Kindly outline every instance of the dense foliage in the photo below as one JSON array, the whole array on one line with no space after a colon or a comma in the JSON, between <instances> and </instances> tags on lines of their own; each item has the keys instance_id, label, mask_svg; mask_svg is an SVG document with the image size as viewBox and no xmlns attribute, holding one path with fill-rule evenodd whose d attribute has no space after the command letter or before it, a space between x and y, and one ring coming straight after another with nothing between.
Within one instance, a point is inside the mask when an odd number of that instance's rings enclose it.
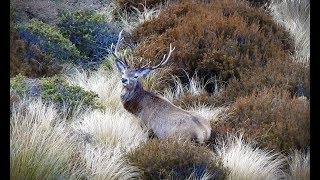
<instances>
[{"instance_id":1,"label":"dense foliage","mask_svg":"<svg viewBox=\"0 0 320 180\"><path fill-rule=\"evenodd\" d=\"M289 53L293 51L292 42L288 33L272 21L272 18L259 9L251 7L244 2L226 1L216 1L209 3L190 1L174 4L162 11L158 17L142 24L134 30L132 37L134 41L139 43L134 55L143 57L146 60L141 63L147 64L150 59L154 65L161 60L163 55L168 51L169 44L172 43L176 48L168 64L172 65L172 69L171 74L178 75L185 77L184 70L191 76L197 71L198 75L207 79L211 76L221 76L222 81L227 81L233 77L240 78L240 73L259 67L264 67L267 63L275 60L288 58Z\"/></svg>"},{"instance_id":2,"label":"dense foliage","mask_svg":"<svg viewBox=\"0 0 320 180\"><path fill-rule=\"evenodd\" d=\"M60 18L61 22L59 26L63 35L69 39L78 48L82 55L87 57L79 63L83 66L87 63L96 63L101 61L108 54L108 50L112 43L116 43L118 37L119 29L114 23L108 23L103 15L91 10L81 10L83 11L66 12L61 14Z\"/></svg>"},{"instance_id":3,"label":"dense foliage","mask_svg":"<svg viewBox=\"0 0 320 180\"><path fill-rule=\"evenodd\" d=\"M206 173L212 176L213 179L225 179L227 174L227 170L222 167L221 163L217 157L208 149L202 146L196 146L190 143L185 143L177 141L172 140L164 141L154 140L150 140L150 141L134 150L128 157L130 161L139 167L143 169L143 179L185 179L193 175L197 180Z\"/></svg>"},{"instance_id":4,"label":"dense foliage","mask_svg":"<svg viewBox=\"0 0 320 180\"><path fill-rule=\"evenodd\" d=\"M104 108L101 104L97 102L98 95L93 92L83 90L80 86L74 86L70 85L64 80L56 76L44 78L36 79L30 79L22 75L18 75L10 79L10 86L15 93L21 96L27 94L34 97L39 96L45 100L50 101L56 103L59 108L71 112L80 106L85 109L88 108Z\"/></svg>"},{"instance_id":5,"label":"dense foliage","mask_svg":"<svg viewBox=\"0 0 320 180\"><path fill-rule=\"evenodd\" d=\"M62 67L56 60L47 55L43 53L34 45L28 45L24 40L20 39L16 29L12 28L10 30L10 76L14 76L20 74L30 77L36 77L51 76L60 72Z\"/></svg>"},{"instance_id":6,"label":"dense foliage","mask_svg":"<svg viewBox=\"0 0 320 180\"><path fill-rule=\"evenodd\" d=\"M46 54L51 56L56 59L63 62L72 62L79 58L81 58L78 50L72 42L68 39L64 37L61 33L59 29L49 24L47 24L41 21L36 19L32 19L29 23L23 24L18 27L18 31L20 38L26 42L29 46L33 45L37 46L40 50ZM28 54L28 56L32 56L32 54Z\"/></svg>"},{"instance_id":7,"label":"dense foliage","mask_svg":"<svg viewBox=\"0 0 320 180\"><path fill-rule=\"evenodd\" d=\"M271 89L266 89L259 92L256 91L249 96L238 98L229 110L232 115L227 120L215 122L213 123L214 135L226 135L227 133L235 133L244 132L244 137L258 141L259 146L287 153L294 149L307 149L310 145L310 104L306 98L298 97L291 98L289 91L273 88Z\"/></svg>"}]
</instances>

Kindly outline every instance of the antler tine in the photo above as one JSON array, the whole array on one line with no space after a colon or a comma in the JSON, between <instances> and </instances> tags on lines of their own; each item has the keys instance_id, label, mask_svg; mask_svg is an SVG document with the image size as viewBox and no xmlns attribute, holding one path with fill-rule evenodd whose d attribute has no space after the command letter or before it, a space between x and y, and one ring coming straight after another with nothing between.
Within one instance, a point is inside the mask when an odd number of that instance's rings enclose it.
<instances>
[{"instance_id":1,"label":"antler tine","mask_svg":"<svg viewBox=\"0 0 320 180\"><path fill-rule=\"evenodd\" d=\"M118 40L115 47L115 51L114 51L116 55L118 55L117 52L118 54L118 50L121 40L122 42L123 38L122 35L121 37L123 30L121 30L118 36Z\"/></svg>"},{"instance_id":2,"label":"antler tine","mask_svg":"<svg viewBox=\"0 0 320 180\"><path fill-rule=\"evenodd\" d=\"M159 64L150 68L155 69L156 69L165 64L166 64L170 57L172 52L175 50L175 47L172 48L172 44L170 42L169 52L167 57L166 58L166 53L163 57L163 58Z\"/></svg>"},{"instance_id":3,"label":"antler tine","mask_svg":"<svg viewBox=\"0 0 320 180\"><path fill-rule=\"evenodd\" d=\"M120 44L123 39L122 34L123 30L122 29L119 33L117 43L116 43L114 51L112 51L113 56L117 59L121 60L122 61L127 65L128 65L125 59L119 56L118 51ZM111 48L111 50L113 46L114 46L112 43Z\"/></svg>"}]
</instances>

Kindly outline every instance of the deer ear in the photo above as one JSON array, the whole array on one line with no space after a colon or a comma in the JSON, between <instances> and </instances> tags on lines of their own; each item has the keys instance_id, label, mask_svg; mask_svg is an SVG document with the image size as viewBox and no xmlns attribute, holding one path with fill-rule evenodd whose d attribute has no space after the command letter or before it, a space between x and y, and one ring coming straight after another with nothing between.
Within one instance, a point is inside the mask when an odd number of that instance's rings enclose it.
<instances>
[{"instance_id":1,"label":"deer ear","mask_svg":"<svg viewBox=\"0 0 320 180\"><path fill-rule=\"evenodd\" d=\"M138 70L138 71L140 77L144 77L148 75L151 71L153 69L149 68L142 68Z\"/></svg>"},{"instance_id":2,"label":"deer ear","mask_svg":"<svg viewBox=\"0 0 320 180\"><path fill-rule=\"evenodd\" d=\"M120 72L124 72L127 68L127 67L121 60L117 59L116 60L116 65L118 69Z\"/></svg>"}]
</instances>

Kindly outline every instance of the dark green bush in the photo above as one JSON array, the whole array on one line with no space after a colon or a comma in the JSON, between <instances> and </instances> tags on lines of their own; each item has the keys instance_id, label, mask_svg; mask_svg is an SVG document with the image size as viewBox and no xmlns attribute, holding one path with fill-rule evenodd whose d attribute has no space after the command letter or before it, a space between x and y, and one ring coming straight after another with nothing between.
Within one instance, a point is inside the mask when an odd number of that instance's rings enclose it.
<instances>
[{"instance_id":1,"label":"dark green bush","mask_svg":"<svg viewBox=\"0 0 320 180\"><path fill-rule=\"evenodd\" d=\"M288 152L293 149L302 149L310 146L310 102L306 99L302 97L291 97L289 92L281 89L272 88L270 89L266 89L259 92L254 92L249 96L238 98L236 100L229 110L232 114L226 121L218 121L212 123L213 133L213 137L220 135L225 135L228 133L234 133L243 132L245 138L253 139L257 141L258 145L279 151Z\"/></svg>"},{"instance_id":2,"label":"dark green bush","mask_svg":"<svg viewBox=\"0 0 320 180\"><path fill-rule=\"evenodd\" d=\"M30 77L36 77L51 76L57 74L61 71L62 67L56 60L44 54L34 45L28 46L29 45L19 38L17 31L13 27L10 30L10 76L14 76L20 74ZM28 56L28 54L33 54L33 56Z\"/></svg>"},{"instance_id":3,"label":"dark green bush","mask_svg":"<svg viewBox=\"0 0 320 180\"><path fill-rule=\"evenodd\" d=\"M80 10L82 11L67 12L60 14L61 23L58 24L64 36L70 39L71 42L78 48L82 55L88 57L80 62L83 66L87 63L99 63L108 53L108 49L112 43L117 43L118 34L120 31L119 27L112 23L108 23L103 15L97 13L97 12L89 10Z\"/></svg>"},{"instance_id":4,"label":"dark green bush","mask_svg":"<svg viewBox=\"0 0 320 180\"><path fill-rule=\"evenodd\" d=\"M40 96L45 100L50 101L56 103L60 110L64 110L67 112L71 112L81 104L81 108L87 109L88 108L97 108L99 109L104 107L97 101L98 95L93 92L85 91L79 86L74 86L70 85L64 80L56 76L38 79L30 79L21 75L10 78L10 85L11 89L21 96L25 94L29 96L34 97Z\"/></svg>"},{"instance_id":5,"label":"dark green bush","mask_svg":"<svg viewBox=\"0 0 320 180\"><path fill-rule=\"evenodd\" d=\"M210 175L212 175L212 179L225 179L227 174L227 170L223 168L220 161L208 148L201 146L197 146L190 143L171 140L162 141L153 139L149 141L145 144L135 149L132 153L128 155L129 161L143 170L143 179L184 179L188 178L192 174L198 179L206 172Z\"/></svg>"},{"instance_id":6,"label":"dark green bush","mask_svg":"<svg viewBox=\"0 0 320 180\"><path fill-rule=\"evenodd\" d=\"M80 0L82 1L76 0L70 0L66 1L60 0L34 0L30 1L26 0L10 0L10 6L17 18L16 20L20 23L26 22L34 18L36 18L46 23L53 25L57 25L60 21L59 17L59 13L64 12L71 12L77 10L83 9L87 9L101 11L105 10L106 5L110 4L110 0L92 0L88 1Z\"/></svg>"},{"instance_id":7,"label":"dark green bush","mask_svg":"<svg viewBox=\"0 0 320 180\"><path fill-rule=\"evenodd\" d=\"M227 81L233 78L240 78L240 74L245 71L253 69L257 67L263 67L269 62L279 59L284 59L289 57L289 53L293 51L292 41L288 33L282 28L272 21L272 17L264 11L260 9L251 7L246 3L242 1L234 1L225 0L221 1L213 1L209 3L197 1L185 1L181 3L175 3L162 11L157 18L153 19L142 24L135 29L132 36L132 40L139 44L134 51L134 55L146 59L140 63L145 64L152 60L151 64L155 64L159 63L163 55L168 52L169 43L176 47L167 66L172 69L171 74L181 76L182 82L187 82L187 78L183 70L185 70L191 77L196 71L200 78L208 79L213 76L220 76L222 81Z\"/></svg>"},{"instance_id":8,"label":"dark green bush","mask_svg":"<svg viewBox=\"0 0 320 180\"><path fill-rule=\"evenodd\" d=\"M19 37L24 40L29 46L33 45L37 46L40 50L46 54L51 56L56 59L62 62L72 62L80 58L81 58L80 53L73 43L61 34L60 30L53 26L36 19L32 19L31 21L18 27ZM28 57L33 57L33 54L28 54Z\"/></svg>"}]
</instances>

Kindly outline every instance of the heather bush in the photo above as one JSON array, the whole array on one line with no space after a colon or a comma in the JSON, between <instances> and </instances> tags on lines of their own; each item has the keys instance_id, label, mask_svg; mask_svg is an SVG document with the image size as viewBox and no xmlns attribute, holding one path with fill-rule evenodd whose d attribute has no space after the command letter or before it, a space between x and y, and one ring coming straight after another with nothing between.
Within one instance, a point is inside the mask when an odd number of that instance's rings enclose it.
<instances>
[{"instance_id":1,"label":"heather bush","mask_svg":"<svg viewBox=\"0 0 320 180\"><path fill-rule=\"evenodd\" d=\"M112 43L116 43L119 31L120 31L117 25L112 23L107 22L104 16L94 11L90 10L83 10L79 11L69 12L62 13L60 17L61 21L59 26L63 35L69 39L78 48L82 55L87 57L81 64L88 62L92 63L96 63L101 61L108 53L108 49Z\"/></svg>"},{"instance_id":2,"label":"heather bush","mask_svg":"<svg viewBox=\"0 0 320 180\"><path fill-rule=\"evenodd\" d=\"M310 99L310 68L302 64L296 63L291 61L291 59L281 60L280 59L268 63L264 68L257 68L250 71L243 72L240 79L234 78L230 80L228 84L222 92L217 96L212 101L219 105L226 103L228 104L234 102L236 98L243 97L251 95L255 91L261 91L266 88L277 87L278 89L282 89L288 91L291 97L296 96L304 96Z\"/></svg>"},{"instance_id":3,"label":"heather bush","mask_svg":"<svg viewBox=\"0 0 320 180\"><path fill-rule=\"evenodd\" d=\"M98 95L90 91L85 91L79 86L74 86L70 85L64 80L56 76L44 78L36 79L30 79L20 75L10 78L10 88L22 97L23 95L27 95L33 97L40 97L45 100L50 102L54 102L62 110L66 110L67 112L71 112L80 106L85 109L90 108L95 108L99 109L104 107L99 103L97 101Z\"/></svg>"},{"instance_id":4,"label":"heather bush","mask_svg":"<svg viewBox=\"0 0 320 180\"><path fill-rule=\"evenodd\" d=\"M28 44L19 38L17 31L13 27L10 30L10 76L14 76L19 74L30 77L36 77L51 76L57 74L61 71L62 67L58 62L49 56L44 54L34 45L28 46ZM28 54L33 54L34 56L28 58Z\"/></svg>"},{"instance_id":5,"label":"heather bush","mask_svg":"<svg viewBox=\"0 0 320 180\"><path fill-rule=\"evenodd\" d=\"M186 142L182 142L171 140L161 141L153 139L149 141L143 145L134 150L128 156L129 161L135 165L143 170L143 179L185 179L192 174L198 179L206 173L209 173L213 179L225 179L227 174L227 170L222 167L220 161L210 150L205 147L201 146L196 146L192 144Z\"/></svg>"},{"instance_id":6,"label":"heather bush","mask_svg":"<svg viewBox=\"0 0 320 180\"><path fill-rule=\"evenodd\" d=\"M134 30L131 39L139 45L134 51L134 55L145 59L144 64L150 63L155 64L159 62L168 50L169 43L176 47L168 64L171 65L171 74L181 76L183 83L187 82L184 69L191 77L196 71L200 77L207 79L213 76L220 76L222 81L227 81L234 77L239 79L242 72L253 69L257 67L264 67L266 63L274 61L276 59L285 59L289 57L289 53L293 51L292 41L288 33L282 28L273 22L272 18L264 11L260 9L251 7L246 3L242 1L215 1L208 3L195 1L176 3L171 4L169 7L160 12L158 17L143 23Z\"/></svg>"},{"instance_id":7,"label":"heather bush","mask_svg":"<svg viewBox=\"0 0 320 180\"><path fill-rule=\"evenodd\" d=\"M40 49L43 52L62 62L72 62L80 57L80 53L73 43L61 34L60 30L53 26L36 19L32 19L31 21L25 24L19 25L18 29L19 37L26 42L29 46L34 45ZM28 53L26 58L32 58L35 54Z\"/></svg>"},{"instance_id":8,"label":"heather bush","mask_svg":"<svg viewBox=\"0 0 320 180\"><path fill-rule=\"evenodd\" d=\"M297 148L298 149L310 147L310 102L304 97L290 97L289 91L273 88L271 89L266 89L262 91L254 92L249 96L238 98L228 110L233 114L224 121L213 122L211 127L215 130L213 136L220 134L224 135L228 133L234 133L243 132L245 138L254 139L260 147L265 147L279 151L288 152L293 149Z\"/></svg>"}]
</instances>

